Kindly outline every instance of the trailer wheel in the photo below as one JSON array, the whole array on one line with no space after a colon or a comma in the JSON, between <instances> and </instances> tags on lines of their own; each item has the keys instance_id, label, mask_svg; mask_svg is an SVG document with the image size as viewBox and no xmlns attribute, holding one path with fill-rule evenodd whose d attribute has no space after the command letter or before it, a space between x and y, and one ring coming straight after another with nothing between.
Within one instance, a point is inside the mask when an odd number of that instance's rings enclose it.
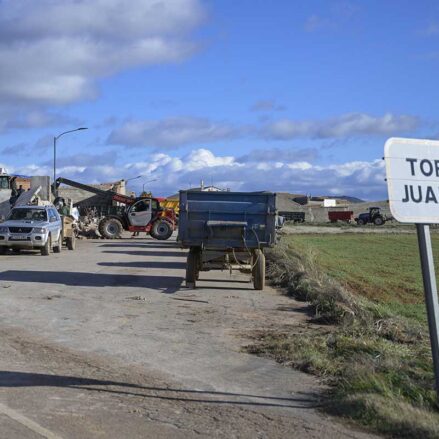
<instances>
[{"instance_id":1,"label":"trailer wheel","mask_svg":"<svg viewBox=\"0 0 439 439\"><path fill-rule=\"evenodd\" d=\"M196 261L195 272L195 276L196 280L199 280L200 273L202 266L202 255L201 250L202 249L198 248L196 250Z\"/></svg>"},{"instance_id":2,"label":"trailer wheel","mask_svg":"<svg viewBox=\"0 0 439 439\"><path fill-rule=\"evenodd\" d=\"M102 236L107 239L116 239L120 237L123 231L123 226L120 220L116 218L103 218L99 224L99 231Z\"/></svg>"},{"instance_id":3,"label":"trailer wheel","mask_svg":"<svg viewBox=\"0 0 439 439\"><path fill-rule=\"evenodd\" d=\"M186 276L186 286L195 288L199 275L200 268L201 254L200 250L197 248L191 248L189 252L187 257Z\"/></svg>"},{"instance_id":4,"label":"trailer wheel","mask_svg":"<svg viewBox=\"0 0 439 439\"><path fill-rule=\"evenodd\" d=\"M187 257L186 276L186 286L195 288L196 280L196 256L194 253L190 252L189 253Z\"/></svg>"},{"instance_id":5,"label":"trailer wheel","mask_svg":"<svg viewBox=\"0 0 439 439\"><path fill-rule=\"evenodd\" d=\"M75 250L76 246L76 238L74 234L73 233L72 237L66 238L66 245L69 251L70 250Z\"/></svg>"},{"instance_id":6,"label":"trailer wheel","mask_svg":"<svg viewBox=\"0 0 439 439\"><path fill-rule=\"evenodd\" d=\"M166 240L170 238L173 232L173 229L172 225L169 221L163 220L157 220L153 225L152 229L150 233L152 237L158 240Z\"/></svg>"},{"instance_id":7,"label":"trailer wheel","mask_svg":"<svg viewBox=\"0 0 439 439\"><path fill-rule=\"evenodd\" d=\"M258 249L254 251L252 262L253 267L252 271L254 288L256 290L263 290L265 285L265 256L261 250Z\"/></svg>"}]
</instances>

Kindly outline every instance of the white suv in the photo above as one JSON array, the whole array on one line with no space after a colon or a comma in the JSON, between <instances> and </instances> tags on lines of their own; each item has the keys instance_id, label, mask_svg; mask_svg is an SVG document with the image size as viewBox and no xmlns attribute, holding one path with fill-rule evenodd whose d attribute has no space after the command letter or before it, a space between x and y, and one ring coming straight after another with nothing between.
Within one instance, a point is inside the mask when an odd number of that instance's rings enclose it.
<instances>
[{"instance_id":1,"label":"white suv","mask_svg":"<svg viewBox=\"0 0 439 439\"><path fill-rule=\"evenodd\" d=\"M13 208L5 222L0 224L0 253L5 254L9 248L14 249L39 249L42 255L49 255L51 250L58 254L61 251L63 238L62 233L62 221L55 207L51 205L47 206L22 206Z\"/></svg>"}]
</instances>

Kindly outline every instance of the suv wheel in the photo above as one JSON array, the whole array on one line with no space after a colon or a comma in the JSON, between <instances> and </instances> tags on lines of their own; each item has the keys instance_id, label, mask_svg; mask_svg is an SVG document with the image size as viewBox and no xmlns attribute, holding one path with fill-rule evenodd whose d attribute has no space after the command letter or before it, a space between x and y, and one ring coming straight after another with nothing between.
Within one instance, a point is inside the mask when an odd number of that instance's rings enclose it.
<instances>
[{"instance_id":1,"label":"suv wheel","mask_svg":"<svg viewBox=\"0 0 439 439\"><path fill-rule=\"evenodd\" d=\"M53 251L55 253L60 253L62 248L63 239L62 237L62 233L60 232L58 240L58 241L55 246L54 244Z\"/></svg>"},{"instance_id":2,"label":"suv wheel","mask_svg":"<svg viewBox=\"0 0 439 439\"><path fill-rule=\"evenodd\" d=\"M41 255L46 256L47 256L50 254L51 246L51 236L49 235L44 246L44 247L41 248Z\"/></svg>"}]
</instances>

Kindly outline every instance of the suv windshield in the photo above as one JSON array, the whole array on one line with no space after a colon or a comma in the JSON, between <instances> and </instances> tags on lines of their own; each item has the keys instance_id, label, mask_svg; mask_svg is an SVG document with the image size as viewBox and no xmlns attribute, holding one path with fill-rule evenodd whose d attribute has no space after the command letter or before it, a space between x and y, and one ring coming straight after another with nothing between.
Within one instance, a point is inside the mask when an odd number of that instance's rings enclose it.
<instances>
[{"instance_id":1,"label":"suv windshield","mask_svg":"<svg viewBox=\"0 0 439 439\"><path fill-rule=\"evenodd\" d=\"M8 218L8 220L19 220L30 221L28 220L37 221L47 221L47 215L45 210L28 209L24 208L20 208L18 209L13 209Z\"/></svg>"}]
</instances>

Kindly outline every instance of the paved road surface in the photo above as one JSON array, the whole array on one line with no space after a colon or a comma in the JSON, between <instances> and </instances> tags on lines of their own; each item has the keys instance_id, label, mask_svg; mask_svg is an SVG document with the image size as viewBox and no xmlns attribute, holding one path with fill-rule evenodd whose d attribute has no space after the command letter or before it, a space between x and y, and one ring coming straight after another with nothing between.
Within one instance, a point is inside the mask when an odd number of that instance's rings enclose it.
<instances>
[{"instance_id":1,"label":"paved road surface","mask_svg":"<svg viewBox=\"0 0 439 439\"><path fill-rule=\"evenodd\" d=\"M233 438L364 438L372 436L351 429L317 411L321 388L313 377L242 352L242 346L250 342L245 335L262 326L296 325L305 317L299 305L270 288L262 292L255 292L245 275L230 276L225 272L202 273L198 288L192 291L184 287L185 252L177 248L175 241L160 242L148 238L111 241L79 241L77 251L43 257L33 253L1 256L0 293L0 438L169 438L216 437Z\"/></svg>"}]
</instances>

